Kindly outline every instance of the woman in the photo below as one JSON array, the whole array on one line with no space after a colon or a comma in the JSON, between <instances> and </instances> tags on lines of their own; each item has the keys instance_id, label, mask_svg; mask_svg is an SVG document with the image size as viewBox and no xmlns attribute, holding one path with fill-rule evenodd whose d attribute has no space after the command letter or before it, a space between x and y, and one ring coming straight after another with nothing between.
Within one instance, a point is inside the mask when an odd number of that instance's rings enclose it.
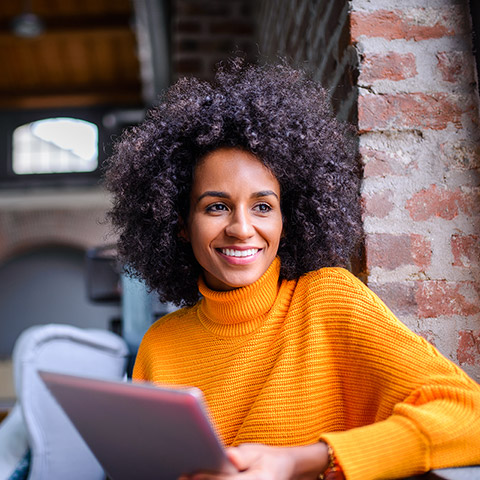
<instances>
[{"instance_id":1,"label":"woman","mask_svg":"<svg viewBox=\"0 0 480 480\"><path fill-rule=\"evenodd\" d=\"M329 108L326 92L299 71L283 66L248 67L237 61L218 72L213 86L193 79L179 81L141 125L123 134L107 167L107 185L115 197L111 217L119 232L119 251L132 272L141 275L160 298L186 307L159 319L147 332L139 349L133 378L174 385L192 385L202 389L217 429L239 474L228 476L199 473L194 479L356 479L399 478L447 466L474 464L480 461L480 387L421 338L409 331L367 287L344 268L360 237L359 178L354 136L348 127L336 121Z\"/></svg>"}]
</instances>

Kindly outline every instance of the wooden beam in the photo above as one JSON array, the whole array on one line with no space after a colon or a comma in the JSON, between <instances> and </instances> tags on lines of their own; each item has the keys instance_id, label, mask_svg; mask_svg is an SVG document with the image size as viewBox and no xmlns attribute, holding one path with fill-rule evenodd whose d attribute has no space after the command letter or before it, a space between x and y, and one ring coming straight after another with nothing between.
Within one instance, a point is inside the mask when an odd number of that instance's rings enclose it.
<instances>
[{"instance_id":1,"label":"wooden beam","mask_svg":"<svg viewBox=\"0 0 480 480\"><path fill-rule=\"evenodd\" d=\"M102 28L117 28L128 29L132 21L132 13L116 14L110 13L102 15L93 15L77 14L74 12L70 14L56 15L50 11L48 15L39 14L38 17L44 26L45 30L51 32L66 30L78 30L76 29L86 30L90 29L95 30ZM6 33L12 32L12 24L16 16L0 17L0 33Z\"/></svg>"},{"instance_id":2,"label":"wooden beam","mask_svg":"<svg viewBox=\"0 0 480 480\"><path fill-rule=\"evenodd\" d=\"M108 93L61 94L41 95L28 95L16 97L14 96L4 96L0 97L0 109L20 109L51 108L74 107L101 105L141 105L142 101L140 92L129 92L127 91L119 92L112 91Z\"/></svg>"},{"instance_id":3,"label":"wooden beam","mask_svg":"<svg viewBox=\"0 0 480 480\"><path fill-rule=\"evenodd\" d=\"M45 40L52 41L66 41L81 38L92 38L100 40L106 38L130 37L134 38L134 33L131 29L123 27L108 27L86 28L79 27L75 29L60 29L49 31L47 30L38 36L31 38L25 38L19 37L8 31L0 31L0 43L5 46L11 45L13 43L17 44L24 43L40 43Z\"/></svg>"}]
</instances>

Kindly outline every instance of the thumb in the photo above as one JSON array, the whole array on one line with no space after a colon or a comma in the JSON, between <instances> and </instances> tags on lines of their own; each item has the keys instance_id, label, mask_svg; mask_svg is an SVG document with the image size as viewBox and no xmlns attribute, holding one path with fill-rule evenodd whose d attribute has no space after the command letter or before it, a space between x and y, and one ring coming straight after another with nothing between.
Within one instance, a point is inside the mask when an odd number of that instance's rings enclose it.
<instances>
[{"instance_id":1,"label":"thumb","mask_svg":"<svg viewBox=\"0 0 480 480\"><path fill-rule=\"evenodd\" d=\"M229 447L226 452L229 459L232 463L239 471L243 471L248 469L260 456L259 452L254 448L249 448L248 444L244 444L237 447Z\"/></svg>"}]
</instances>

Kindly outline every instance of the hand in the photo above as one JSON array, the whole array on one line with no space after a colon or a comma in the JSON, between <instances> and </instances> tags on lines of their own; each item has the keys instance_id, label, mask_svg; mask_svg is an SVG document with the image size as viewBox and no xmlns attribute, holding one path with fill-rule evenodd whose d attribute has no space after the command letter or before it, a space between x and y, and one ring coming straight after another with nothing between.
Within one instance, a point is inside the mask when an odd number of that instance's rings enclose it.
<instances>
[{"instance_id":1,"label":"hand","mask_svg":"<svg viewBox=\"0 0 480 480\"><path fill-rule=\"evenodd\" d=\"M328 462L327 446L320 442L309 446L291 447L275 447L258 444L243 444L238 447L227 448L227 455L239 472L234 474L197 473L191 476L189 480L313 480L317 478L318 474L324 471Z\"/></svg>"}]
</instances>

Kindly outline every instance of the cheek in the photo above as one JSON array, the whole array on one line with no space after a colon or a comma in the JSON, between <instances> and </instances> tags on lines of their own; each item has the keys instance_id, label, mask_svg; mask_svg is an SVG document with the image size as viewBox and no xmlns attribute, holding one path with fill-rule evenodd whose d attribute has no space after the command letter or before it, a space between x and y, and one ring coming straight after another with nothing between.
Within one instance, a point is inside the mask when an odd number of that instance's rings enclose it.
<instances>
[{"instance_id":1,"label":"cheek","mask_svg":"<svg viewBox=\"0 0 480 480\"><path fill-rule=\"evenodd\" d=\"M266 226L265 225L261 231L261 235L267 240L270 246L279 248L278 246L283 235L283 222L280 220Z\"/></svg>"},{"instance_id":2,"label":"cheek","mask_svg":"<svg viewBox=\"0 0 480 480\"><path fill-rule=\"evenodd\" d=\"M189 240L193 248L194 252L196 252L207 249L213 237L212 232L212 228L210 228L209 223L205 221L200 221L193 219L189 226L188 231Z\"/></svg>"},{"instance_id":3,"label":"cheek","mask_svg":"<svg viewBox=\"0 0 480 480\"><path fill-rule=\"evenodd\" d=\"M272 229L271 235L274 240L273 241L278 244L284 235L283 223L283 219L280 217L277 221Z\"/></svg>"}]
</instances>

